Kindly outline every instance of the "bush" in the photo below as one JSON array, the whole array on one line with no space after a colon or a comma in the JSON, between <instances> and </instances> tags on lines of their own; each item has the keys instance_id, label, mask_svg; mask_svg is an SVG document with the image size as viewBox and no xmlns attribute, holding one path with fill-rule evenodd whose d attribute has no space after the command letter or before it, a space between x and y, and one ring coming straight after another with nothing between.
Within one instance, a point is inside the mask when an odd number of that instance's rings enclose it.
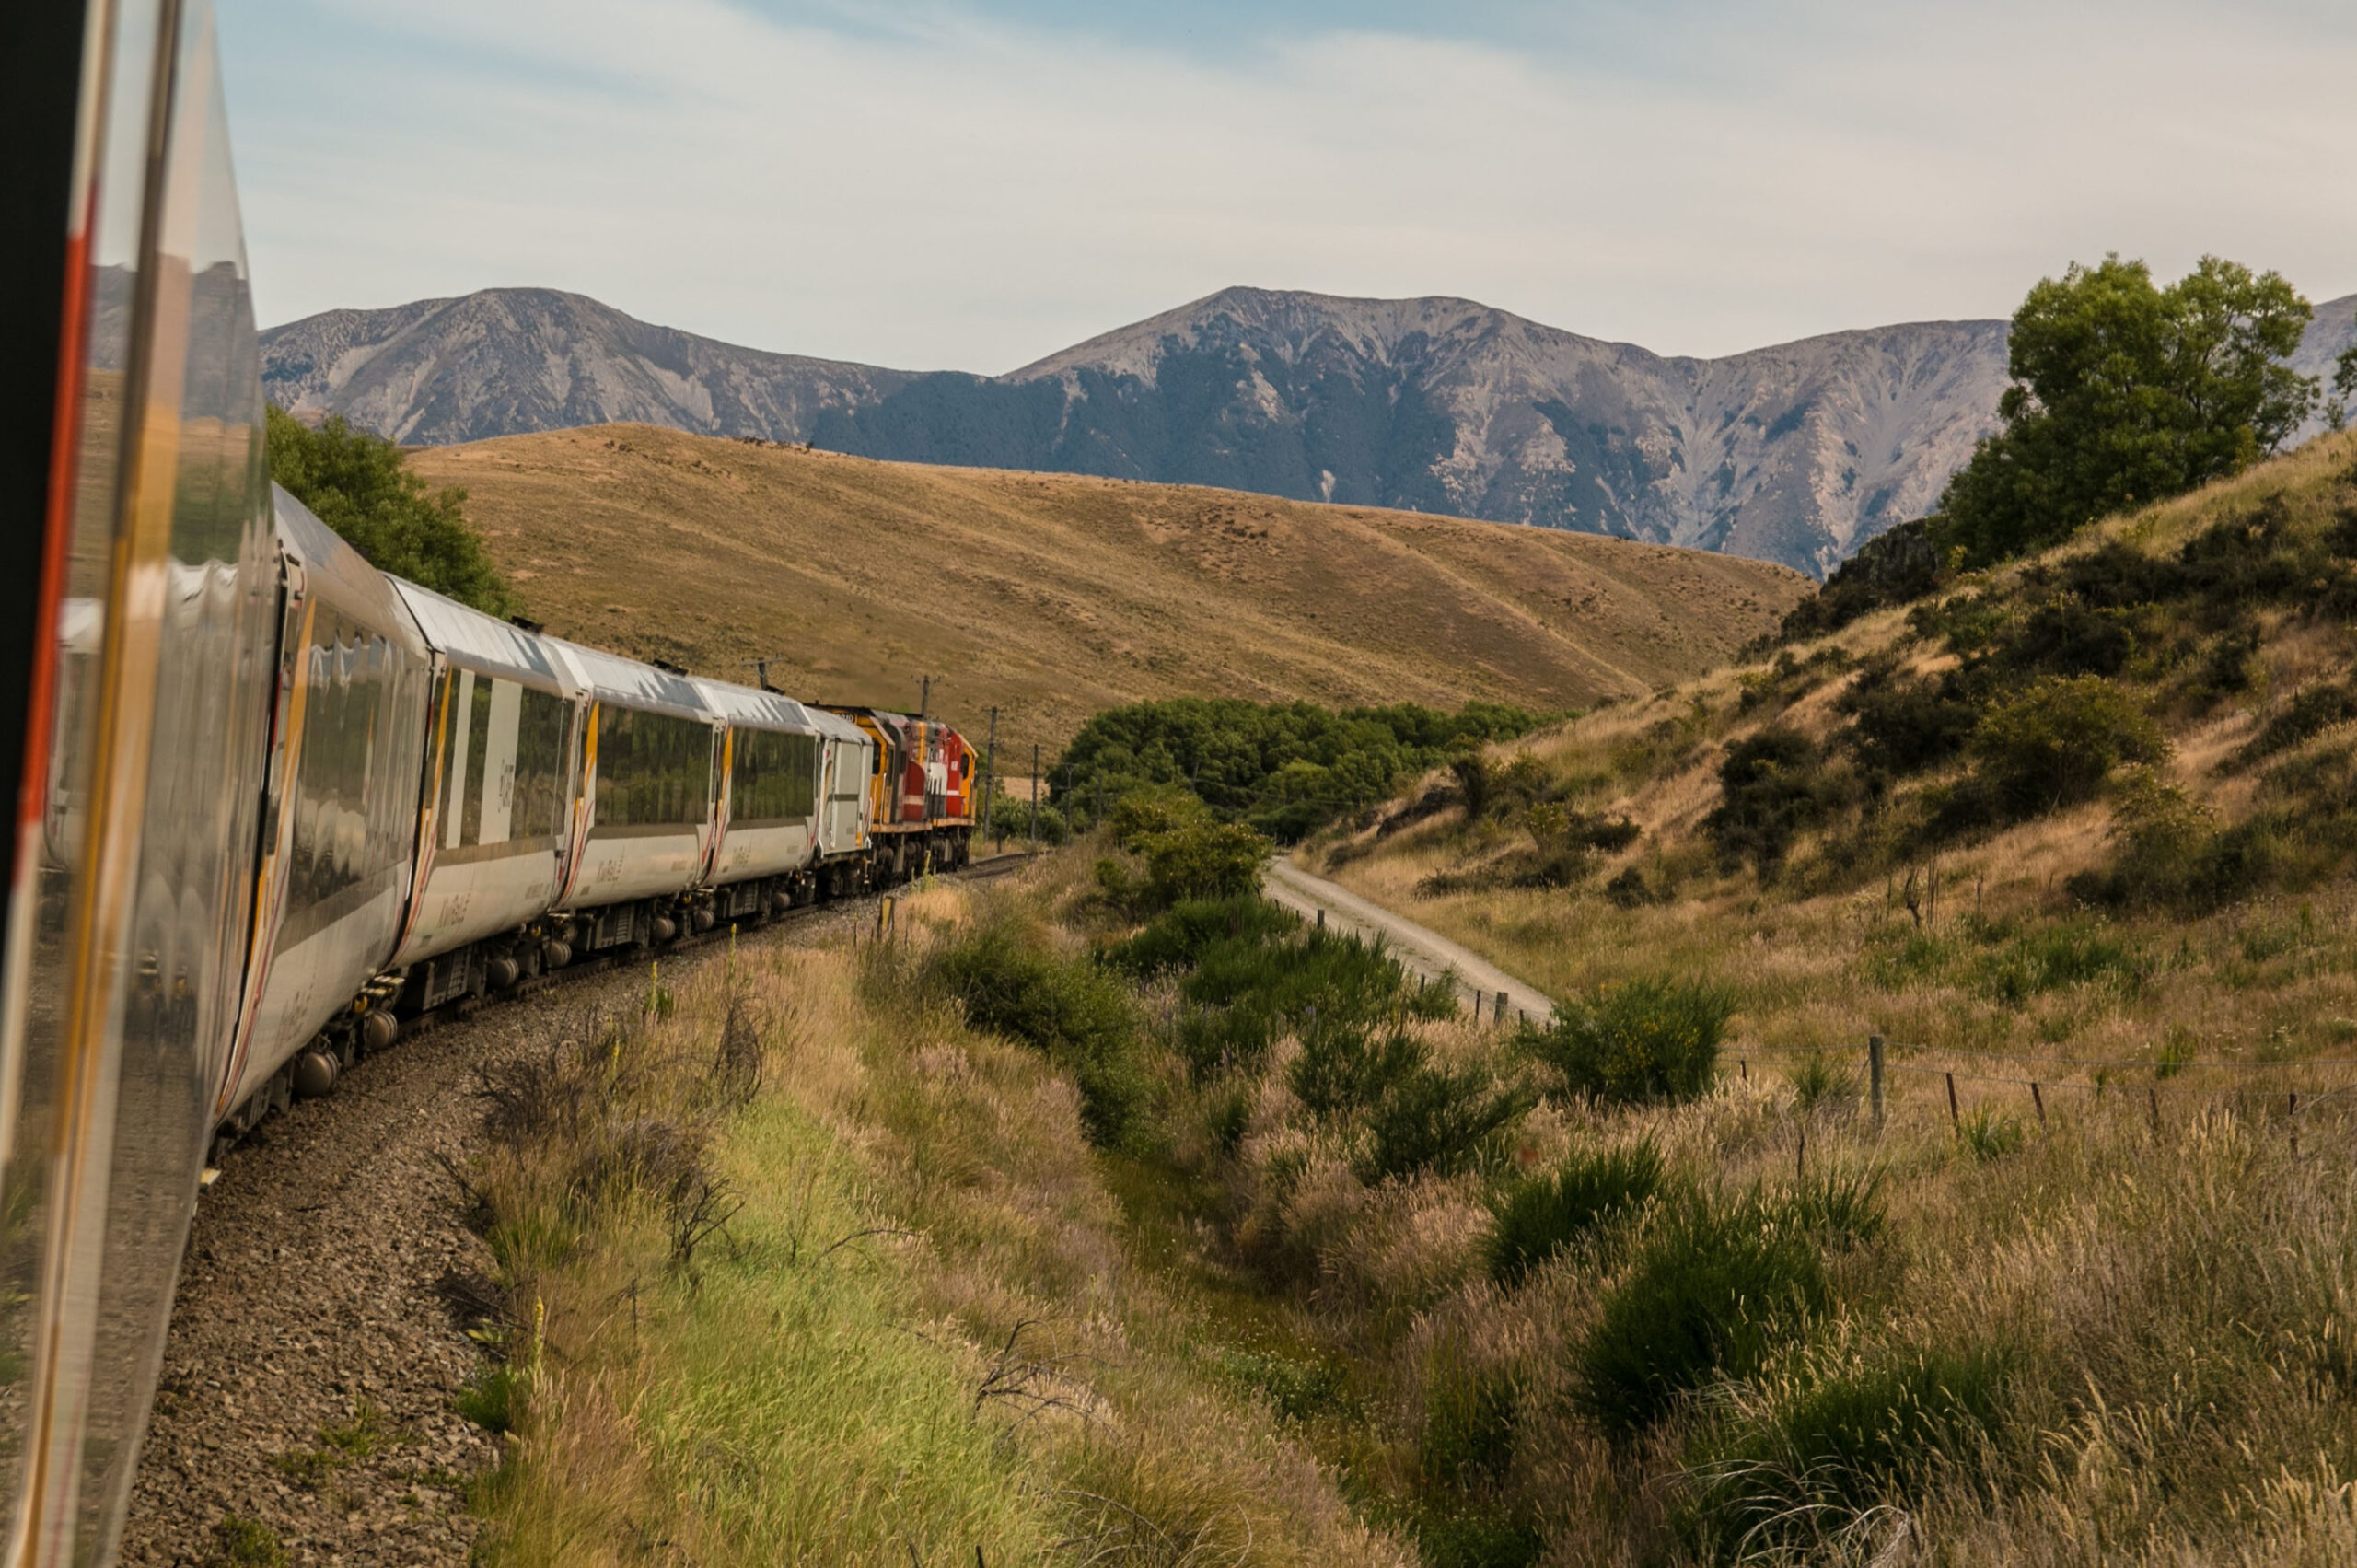
<instances>
[{"instance_id":1,"label":"bush","mask_svg":"<svg viewBox=\"0 0 2357 1568\"><path fill-rule=\"evenodd\" d=\"M1426 1048L1413 1037L1395 1030L1377 1036L1363 1026L1345 1022L1322 1024L1304 1031L1301 1052L1288 1070L1288 1086L1311 1117L1327 1122L1341 1121L1375 1107L1404 1078L1426 1065Z\"/></svg>"},{"instance_id":2,"label":"bush","mask_svg":"<svg viewBox=\"0 0 2357 1568\"><path fill-rule=\"evenodd\" d=\"M1900 680L1890 666L1871 667L1838 701L1838 708L1853 718L1840 738L1869 772L1903 776L1933 767L1961 752L1968 741L1983 713L1977 694L1961 670L1949 670L1932 680Z\"/></svg>"},{"instance_id":3,"label":"bush","mask_svg":"<svg viewBox=\"0 0 2357 1568\"><path fill-rule=\"evenodd\" d=\"M1683 1397L1721 1375L1746 1376L1759 1370L1792 1329L1827 1309L1830 1295L1822 1261L1803 1233L1775 1217L1756 1200L1746 1200L1721 1214L1694 1202L1672 1212L1648 1239L1635 1262L1607 1296L1601 1316L1575 1351L1576 1400L1617 1443L1636 1438L1669 1411Z\"/></svg>"},{"instance_id":4,"label":"bush","mask_svg":"<svg viewBox=\"0 0 2357 1568\"><path fill-rule=\"evenodd\" d=\"M1887 1500L1901 1483L1927 1479L1935 1462L1968 1459L2002 1426L2010 1369L2009 1357L1989 1351L1920 1350L1898 1352L1887 1362L1820 1379L1782 1393L1762 1414L1737 1429L1717 1433L1688 1455L1688 1469L1704 1481L1696 1510L1702 1533L1722 1549L1745 1544L1802 1545Z\"/></svg>"},{"instance_id":5,"label":"bush","mask_svg":"<svg viewBox=\"0 0 2357 1568\"><path fill-rule=\"evenodd\" d=\"M1956 1131L1960 1144L1978 1162L1986 1163L2004 1157L2017 1151L2024 1142L2025 1131L2018 1119L1993 1113L1983 1107L1959 1119Z\"/></svg>"},{"instance_id":6,"label":"bush","mask_svg":"<svg viewBox=\"0 0 2357 1568\"><path fill-rule=\"evenodd\" d=\"M2235 751L2235 764L2245 766L2293 748L2327 729L2357 718L2357 684L2342 682L2314 685L2300 691L2285 706L2271 715L2257 735Z\"/></svg>"},{"instance_id":7,"label":"bush","mask_svg":"<svg viewBox=\"0 0 2357 1568\"><path fill-rule=\"evenodd\" d=\"M1226 898L1178 900L1126 940L1107 951L1109 964L1144 981L1195 968L1213 946L1229 940L1260 947L1299 931L1302 923L1295 913L1253 893Z\"/></svg>"},{"instance_id":8,"label":"bush","mask_svg":"<svg viewBox=\"0 0 2357 1568\"><path fill-rule=\"evenodd\" d=\"M1143 836L1138 842L1147 866L1149 894L1165 906L1183 899L1228 899L1248 894L1258 889L1262 864L1272 849L1271 842L1246 825L1204 820Z\"/></svg>"},{"instance_id":9,"label":"bush","mask_svg":"<svg viewBox=\"0 0 2357 1568\"><path fill-rule=\"evenodd\" d=\"M1762 1213L1777 1225L1788 1225L1827 1243L1863 1244L1877 1240L1887 1229L1887 1214L1882 1194L1883 1179L1878 1170L1834 1168L1809 1179L1778 1199L1758 1199Z\"/></svg>"},{"instance_id":10,"label":"bush","mask_svg":"<svg viewBox=\"0 0 2357 1568\"><path fill-rule=\"evenodd\" d=\"M1814 741L1795 731L1771 726L1733 745L1720 769L1722 801L1701 822L1701 830L1718 848L1723 864L1730 865L1747 858L1763 879L1773 877L1799 831L1817 823L1822 814L1821 754Z\"/></svg>"},{"instance_id":11,"label":"bush","mask_svg":"<svg viewBox=\"0 0 2357 1568\"><path fill-rule=\"evenodd\" d=\"M932 976L958 1002L970 1027L1008 1035L1039 1050L1073 1078L1082 1097L1082 1120L1090 1141L1105 1148L1130 1145L1143 1128L1150 1086L1139 1059L1139 1028L1131 997L1120 982L1090 964L1068 960L1028 941L1010 923L982 923L934 957Z\"/></svg>"},{"instance_id":12,"label":"bush","mask_svg":"<svg viewBox=\"0 0 2357 1568\"><path fill-rule=\"evenodd\" d=\"M1639 1207L1659 1192L1665 1173L1659 1149L1650 1139L1633 1144L1575 1155L1550 1175L1517 1185L1492 1201L1493 1225L1489 1251L1490 1272L1500 1284L1511 1287L1520 1283L1528 1274L1607 1222Z\"/></svg>"},{"instance_id":13,"label":"bush","mask_svg":"<svg viewBox=\"0 0 2357 1568\"><path fill-rule=\"evenodd\" d=\"M2167 757L2169 747L2157 724L2127 694L2097 676L2046 677L1985 716L1972 737L1971 749L1977 765L1999 797L2016 816L2028 817L2091 798L2117 766L2130 762L2159 762Z\"/></svg>"},{"instance_id":14,"label":"bush","mask_svg":"<svg viewBox=\"0 0 2357 1568\"><path fill-rule=\"evenodd\" d=\"M1516 1084L1501 1084L1486 1063L1470 1062L1453 1066L1424 1062L1399 1074L1365 1117L1369 1139L1355 1167L1361 1179L1369 1183L1422 1173L1457 1174L1472 1167L1503 1130L1520 1119L1536 1103L1536 1096Z\"/></svg>"},{"instance_id":15,"label":"bush","mask_svg":"<svg viewBox=\"0 0 2357 1568\"><path fill-rule=\"evenodd\" d=\"M1775 636L1778 642L1796 642L1830 633L1875 610L1913 601L1937 589L1942 576L1942 558L1932 541L1924 519L1913 519L1897 524L1864 544L1831 574L1818 590L1785 614Z\"/></svg>"},{"instance_id":16,"label":"bush","mask_svg":"<svg viewBox=\"0 0 2357 1568\"><path fill-rule=\"evenodd\" d=\"M1563 1008L1546 1029L1526 1029L1520 1047L1560 1072L1569 1090L1616 1103L1690 1100L1707 1090L1714 1074L1718 1050L1736 1008L1732 996L1724 988L1704 982L1640 978L1603 991L1592 1004Z\"/></svg>"}]
</instances>

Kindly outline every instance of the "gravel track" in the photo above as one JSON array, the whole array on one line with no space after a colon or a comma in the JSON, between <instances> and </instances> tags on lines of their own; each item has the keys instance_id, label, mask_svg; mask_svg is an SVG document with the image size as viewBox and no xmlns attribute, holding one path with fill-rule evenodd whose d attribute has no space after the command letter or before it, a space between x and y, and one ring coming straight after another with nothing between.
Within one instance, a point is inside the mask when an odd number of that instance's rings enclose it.
<instances>
[{"instance_id":1,"label":"gravel track","mask_svg":"<svg viewBox=\"0 0 2357 1568\"><path fill-rule=\"evenodd\" d=\"M455 1413L451 1398L473 1375L480 1357L444 1295L446 1279L491 1272L489 1249L465 1225L461 1191L444 1161L464 1169L481 1148L475 1069L538 1046L643 988L644 971L625 966L493 1005L361 1062L331 1095L267 1121L230 1154L201 1202L180 1277L155 1412L136 1476L121 1556L125 1565L202 1565L217 1551L214 1526L228 1514L257 1521L276 1532L290 1564L459 1564L468 1562L478 1525L466 1510L465 1487L497 1460L497 1442ZM739 939L749 947L812 943L844 932L873 908L865 899L824 908ZM376 1451L349 1457L321 1434L352 1424L364 1401L377 1411ZM725 941L664 957L689 973L727 952Z\"/></svg>"}]
</instances>

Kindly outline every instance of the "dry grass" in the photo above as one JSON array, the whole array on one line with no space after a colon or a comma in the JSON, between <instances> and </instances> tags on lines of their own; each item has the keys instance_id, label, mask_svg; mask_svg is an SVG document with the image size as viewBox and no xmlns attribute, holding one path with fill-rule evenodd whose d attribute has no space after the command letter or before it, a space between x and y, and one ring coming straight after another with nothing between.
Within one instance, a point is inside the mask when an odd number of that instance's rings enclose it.
<instances>
[{"instance_id":1,"label":"dry grass","mask_svg":"<svg viewBox=\"0 0 2357 1568\"><path fill-rule=\"evenodd\" d=\"M828 700L912 703L919 674L933 673L941 710L978 729L985 706L1002 707L1002 738L1057 746L1096 710L1131 701L1192 694L1350 703L1497 700L1547 712L1642 692L1709 668L1773 624L1807 587L1798 574L1760 563L1576 534L1169 485L881 462L629 425L518 436L412 454L412 466L431 482L466 485L470 514L535 615L563 634L739 679L753 656L783 656L770 674L784 689Z\"/></svg>"},{"instance_id":2,"label":"dry grass","mask_svg":"<svg viewBox=\"0 0 2357 1568\"><path fill-rule=\"evenodd\" d=\"M911 952L963 919L963 892L935 889L902 900L903 946L749 953L678 987L667 1005L555 1048L540 1070L493 1086L505 1141L482 1179L515 1308L504 1347L522 1378L519 1446L486 1496L503 1563L1138 1563L1405 1562L1399 1550L1350 1518L1328 1473L1263 1412L1191 1376L1185 1331L1151 1281L1126 1264L1120 1211L1080 1131L1075 1095L1030 1051L977 1036L901 984ZM759 1028L764 1088L742 1105L711 1093L732 1016ZM723 1195L727 1221L682 1259L675 1198L684 1175Z\"/></svg>"}]
</instances>

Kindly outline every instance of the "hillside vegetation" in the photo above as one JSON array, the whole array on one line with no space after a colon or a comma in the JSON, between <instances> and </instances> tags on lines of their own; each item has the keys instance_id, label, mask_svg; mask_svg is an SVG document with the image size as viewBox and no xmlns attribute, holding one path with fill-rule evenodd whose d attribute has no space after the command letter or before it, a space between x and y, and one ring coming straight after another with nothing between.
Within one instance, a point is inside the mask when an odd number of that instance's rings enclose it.
<instances>
[{"instance_id":1,"label":"hillside vegetation","mask_svg":"<svg viewBox=\"0 0 2357 1568\"><path fill-rule=\"evenodd\" d=\"M1650 691L1710 668L1773 626L1806 588L1797 574L1759 563L1584 535L1175 486L888 463L635 426L600 426L414 452L411 467L430 484L461 484L487 550L534 616L559 633L743 680L753 657L776 655L770 679L799 695L914 706L921 674L935 675L934 709L979 732L988 705L1002 707L1001 743L1057 745L1101 708L1181 694L1359 705L1407 701L1452 709L1469 698L1557 712Z\"/></svg>"},{"instance_id":2,"label":"hillside vegetation","mask_svg":"<svg viewBox=\"0 0 2357 1568\"><path fill-rule=\"evenodd\" d=\"M1638 703L1615 705L1468 759L1307 852L1342 882L1454 937L1560 998L1554 1021L1498 1036L1457 1070L1540 1097L1499 1153L1449 1180L1381 1181L1362 1163L1346 1190L1387 1228L1315 1231L1326 1274L1299 1276L1309 1303L1335 1301L1333 1276L1418 1238L1351 1333L1390 1323L1392 1408L1421 1423L1419 1497L1450 1474L1480 1517L1525 1543L1428 1562L2339 1562L2357 1550L2347 1342L2357 1272L2346 1111L2357 1040L2357 438L2341 436L2085 532L2069 545ZM1276 1158L1268 1076L1222 1170L1227 1191L1327 1193L1381 1119L1343 1125L1329 1153ZM1867 1036L1886 1039L1882 1115L1872 1105Z\"/></svg>"}]
</instances>

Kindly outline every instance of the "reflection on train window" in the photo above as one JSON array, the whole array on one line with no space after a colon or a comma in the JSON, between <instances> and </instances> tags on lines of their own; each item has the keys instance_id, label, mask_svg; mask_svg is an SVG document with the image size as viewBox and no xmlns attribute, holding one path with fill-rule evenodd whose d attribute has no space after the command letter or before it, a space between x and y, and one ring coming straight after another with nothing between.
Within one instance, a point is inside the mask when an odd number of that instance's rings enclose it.
<instances>
[{"instance_id":1,"label":"reflection on train window","mask_svg":"<svg viewBox=\"0 0 2357 1568\"><path fill-rule=\"evenodd\" d=\"M740 728L732 735L730 820L739 827L782 825L807 820L814 809L818 749L815 736Z\"/></svg>"},{"instance_id":2,"label":"reflection on train window","mask_svg":"<svg viewBox=\"0 0 2357 1568\"><path fill-rule=\"evenodd\" d=\"M553 848L548 841L563 832L568 704L560 696L461 668L449 677L443 749L447 772L442 811L441 844L445 848L515 842L521 851Z\"/></svg>"},{"instance_id":3,"label":"reflection on train window","mask_svg":"<svg viewBox=\"0 0 2357 1568\"><path fill-rule=\"evenodd\" d=\"M299 759L284 807L293 813L284 919L278 945L282 950L353 911L392 884L390 874L408 856L410 834L414 831L413 796L398 786L404 771L395 763L397 726L417 735L415 720L403 725L403 658L388 638L322 603L315 612L306 661Z\"/></svg>"},{"instance_id":4,"label":"reflection on train window","mask_svg":"<svg viewBox=\"0 0 2357 1568\"><path fill-rule=\"evenodd\" d=\"M713 731L705 722L605 704L598 707L596 819L598 827L703 824L710 812Z\"/></svg>"},{"instance_id":5,"label":"reflection on train window","mask_svg":"<svg viewBox=\"0 0 2357 1568\"><path fill-rule=\"evenodd\" d=\"M556 694L527 688L521 693L515 761L514 832L518 837L561 835L565 828L565 785L570 703Z\"/></svg>"}]
</instances>

